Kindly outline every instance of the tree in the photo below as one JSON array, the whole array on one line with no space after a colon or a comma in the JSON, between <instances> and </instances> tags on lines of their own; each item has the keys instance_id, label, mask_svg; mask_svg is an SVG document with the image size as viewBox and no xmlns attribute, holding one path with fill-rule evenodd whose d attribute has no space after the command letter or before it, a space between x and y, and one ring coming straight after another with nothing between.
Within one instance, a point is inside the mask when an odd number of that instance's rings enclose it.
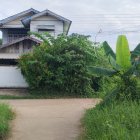
<instances>
[{"instance_id":1,"label":"tree","mask_svg":"<svg viewBox=\"0 0 140 140\"><path fill-rule=\"evenodd\" d=\"M140 99L140 95L137 91L137 81L136 76L137 68L139 65L139 59L135 59L140 55L140 46L139 44L131 54L129 48L129 47L127 39L125 35L120 35L118 38L116 48L116 55L106 41L103 43L103 47L109 59L109 61L112 67L112 69L104 68L93 66L91 66L88 68L90 73L94 73L98 75L117 76L117 85L107 97L105 97L105 99L102 104L106 104L113 100L114 99L124 100L125 99L139 100Z\"/></svg>"},{"instance_id":2,"label":"tree","mask_svg":"<svg viewBox=\"0 0 140 140\"><path fill-rule=\"evenodd\" d=\"M91 79L92 77L89 73L88 75L87 66L94 62L94 65L97 65L102 62L103 64L104 59L101 59L102 53L99 49L94 47L93 43L88 39L88 36L85 36L77 34L73 34L68 36L62 35L60 35L56 38L52 37L47 34L43 34L43 35L36 33L32 33L35 35L40 38L43 42L40 46L34 47L33 52L24 55L20 58L19 62L19 66L29 85L31 89L40 90L45 89L49 91L53 90L56 92L68 94L76 96L77 95L87 96L88 97L92 95L94 91L91 86Z\"/></svg>"}]
</instances>

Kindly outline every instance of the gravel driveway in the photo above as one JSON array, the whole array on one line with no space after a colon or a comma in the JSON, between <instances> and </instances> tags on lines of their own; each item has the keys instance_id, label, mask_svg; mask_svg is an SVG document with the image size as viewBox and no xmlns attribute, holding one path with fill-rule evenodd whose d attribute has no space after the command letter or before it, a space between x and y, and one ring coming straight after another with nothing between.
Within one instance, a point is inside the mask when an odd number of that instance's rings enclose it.
<instances>
[{"instance_id":1,"label":"gravel driveway","mask_svg":"<svg viewBox=\"0 0 140 140\"><path fill-rule=\"evenodd\" d=\"M16 112L16 119L13 121L12 126L12 133L9 139L10 140L74 140L79 136L80 132L80 120L82 117L86 109L96 106L95 105L99 100L91 99L49 99L45 100L10 100L0 101L3 102L10 103Z\"/></svg>"}]
</instances>

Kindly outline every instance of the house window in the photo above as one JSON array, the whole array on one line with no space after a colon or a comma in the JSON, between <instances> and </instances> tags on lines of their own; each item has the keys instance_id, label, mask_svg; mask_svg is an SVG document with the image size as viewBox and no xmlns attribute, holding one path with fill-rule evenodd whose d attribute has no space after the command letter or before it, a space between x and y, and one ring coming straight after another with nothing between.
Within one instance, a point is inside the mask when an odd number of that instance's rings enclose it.
<instances>
[{"instance_id":1,"label":"house window","mask_svg":"<svg viewBox=\"0 0 140 140\"><path fill-rule=\"evenodd\" d=\"M8 29L8 42L10 42L19 38L27 36L28 29Z\"/></svg>"},{"instance_id":2,"label":"house window","mask_svg":"<svg viewBox=\"0 0 140 140\"><path fill-rule=\"evenodd\" d=\"M55 36L55 30L53 29L38 29L38 32L41 33L48 32L50 35Z\"/></svg>"},{"instance_id":3,"label":"house window","mask_svg":"<svg viewBox=\"0 0 140 140\"><path fill-rule=\"evenodd\" d=\"M13 59L0 59L0 66L14 66L18 64L17 60Z\"/></svg>"}]
</instances>

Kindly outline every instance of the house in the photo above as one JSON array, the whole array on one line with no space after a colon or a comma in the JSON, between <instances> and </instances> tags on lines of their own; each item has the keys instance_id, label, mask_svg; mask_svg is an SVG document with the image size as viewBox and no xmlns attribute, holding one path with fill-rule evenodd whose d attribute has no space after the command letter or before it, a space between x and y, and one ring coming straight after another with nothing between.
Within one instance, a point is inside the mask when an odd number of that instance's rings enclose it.
<instances>
[{"instance_id":1,"label":"house","mask_svg":"<svg viewBox=\"0 0 140 140\"><path fill-rule=\"evenodd\" d=\"M4 87L13 88L26 87L28 86L21 73L19 69L18 70L16 65L17 63L16 59L17 60L18 59L20 55L31 51L35 45L40 44L42 41L37 38L33 36L28 35L28 32L36 32L40 33L47 32L51 34L52 36L56 37L60 34L62 34L62 33L67 35L69 31L71 25L71 21L51 11L47 10L40 12L32 8L14 15L4 19L0 21L0 29L2 32L2 44L0 47L0 78L1 76L0 83L0 88L6 88Z\"/></svg>"},{"instance_id":2,"label":"house","mask_svg":"<svg viewBox=\"0 0 140 140\"><path fill-rule=\"evenodd\" d=\"M47 10L40 12L36 10L31 8L32 9L27 10L12 16L7 18L0 21L0 29L2 32L2 41L3 43L1 47L0 45L0 53L22 53L27 52L31 50L33 45L40 43L42 43L38 39L28 36L28 32L37 32L41 33L46 32L50 33L51 35L56 37L59 34L63 34L61 33L68 34L69 29L71 24L71 21L67 19L48 10Z\"/></svg>"}]
</instances>

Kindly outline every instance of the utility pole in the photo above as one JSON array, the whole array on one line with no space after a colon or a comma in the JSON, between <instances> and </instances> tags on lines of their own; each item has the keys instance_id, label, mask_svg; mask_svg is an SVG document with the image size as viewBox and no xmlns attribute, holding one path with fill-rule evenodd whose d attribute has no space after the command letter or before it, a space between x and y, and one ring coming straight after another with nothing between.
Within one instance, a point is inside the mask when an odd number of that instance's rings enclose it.
<instances>
[{"instance_id":1,"label":"utility pole","mask_svg":"<svg viewBox=\"0 0 140 140\"><path fill-rule=\"evenodd\" d=\"M96 44L94 45L98 44L97 40L97 36L101 33L102 33L102 29L98 29L100 30L96 33L95 38L94 44Z\"/></svg>"}]
</instances>

